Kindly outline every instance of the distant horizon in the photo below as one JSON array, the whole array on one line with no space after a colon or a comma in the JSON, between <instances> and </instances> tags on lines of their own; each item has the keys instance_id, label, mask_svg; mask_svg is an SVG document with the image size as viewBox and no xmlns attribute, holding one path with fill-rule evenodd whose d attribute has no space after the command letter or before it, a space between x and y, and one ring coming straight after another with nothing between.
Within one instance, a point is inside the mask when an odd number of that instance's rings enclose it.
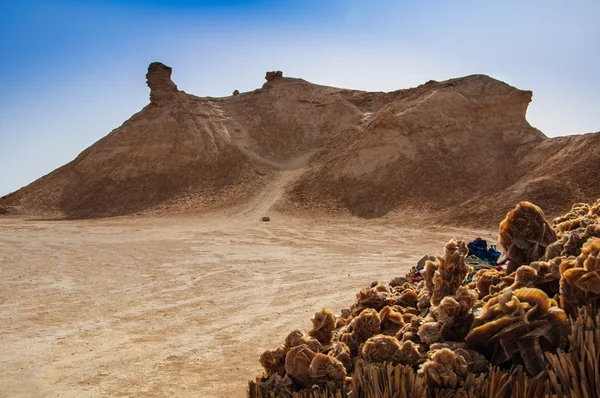
<instances>
[{"instance_id":1,"label":"distant horizon","mask_svg":"<svg viewBox=\"0 0 600 398\"><path fill-rule=\"evenodd\" d=\"M534 92L526 117L530 124L549 137L598 132L600 128L600 77L596 71L600 58L600 27L595 19L600 13L600 3L589 0L566 3L552 0L522 3L515 0L483 3L471 0L455 4L439 1L417 3L385 0L375 3L353 0L334 0L324 3L313 0L280 2L260 0L217 1L213 0L92 0L84 2L73 0L7 0L0 18L0 86L0 171L0 196L11 193L73 160L79 153L116 128L149 103L145 75L148 64L157 60L173 68L173 80L180 90L202 97L224 97L236 90L247 92L263 86L265 71L283 70L284 76L302 78L312 83L356 90L387 92L415 87L430 80L440 81L482 73L522 90Z\"/></svg>"}]
</instances>

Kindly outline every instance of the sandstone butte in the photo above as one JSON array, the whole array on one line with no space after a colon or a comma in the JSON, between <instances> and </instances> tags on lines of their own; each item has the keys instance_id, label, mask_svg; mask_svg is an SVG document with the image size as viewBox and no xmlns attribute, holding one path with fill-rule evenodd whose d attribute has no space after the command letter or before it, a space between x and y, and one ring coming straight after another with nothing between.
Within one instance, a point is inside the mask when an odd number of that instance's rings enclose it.
<instances>
[{"instance_id":1,"label":"sandstone butte","mask_svg":"<svg viewBox=\"0 0 600 398\"><path fill-rule=\"evenodd\" d=\"M171 79L171 68L160 63L151 63L146 74L151 102L119 127L82 152L74 160L21 189L0 199L0 209L9 214L63 218L89 218L136 214L202 213L235 207L258 198L273 187L281 188L271 209L286 213L347 214L363 218L398 217L409 222L493 226L517 203L525 199L542 207L550 217L568 210L573 202L592 202L600 196L600 133L549 138L526 122L526 111L533 92L520 90L485 75L475 75L438 82L433 80L415 88L387 92L367 92L316 85L301 79L284 77L280 71L266 73L267 82L259 89L222 98L203 98L181 91Z\"/></svg>"}]
</instances>

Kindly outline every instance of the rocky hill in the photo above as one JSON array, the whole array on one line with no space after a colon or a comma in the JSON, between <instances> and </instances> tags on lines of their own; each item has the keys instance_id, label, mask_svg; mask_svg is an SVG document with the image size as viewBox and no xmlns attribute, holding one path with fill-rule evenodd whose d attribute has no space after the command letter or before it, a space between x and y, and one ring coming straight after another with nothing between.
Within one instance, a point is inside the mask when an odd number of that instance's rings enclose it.
<instances>
[{"instance_id":1,"label":"rocky hill","mask_svg":"<svg viewBox=\"0 0 600 398\"><path fill-rule=\"evenodd\" d=\"M526 121L526 110L533 94L481 74L440 82L432 81L412 89L381 94L321 86L275 72L267 73L267 82L260 89L223 98L202 98L180 91L171 79L171 68L156 62L147 69L151 103L115 130L80 154L75 160L18 191L0 199L0 207L12 214L31 214L76 217L99 217L151 211L208 211L262 201L262 212L272 207L285 212L312 211L349 213L363 218L390 217L468 225L490 220L493 224L520 200L532 200L551 214L563 212L575 201L593 201L600 196L600 133L549 139Z\"/></svg>"},{"instance_id":2,"label":"rocky hill","mask_svg":"<svg viewBox=\"0 0 600 398\"><path fill-rule=\"evenodd\" d=\"M138 212L160 206L169 208L168 203L186 198L197 206L208 208L230 204L232 198L245 199L250 193L245 189L269 172L267 168L249 160L238 151L232 142L224 122L226 118L214 101L194 96L179 90L171 80L171 68L159 63L149 65L147 80L150 91L150 103L121 126L85 150L71 162L1 200L0 206L8 209L9 213L18 212L27 214L64 216L70 218L114 216Z\"/></svg>"}]
</instances>

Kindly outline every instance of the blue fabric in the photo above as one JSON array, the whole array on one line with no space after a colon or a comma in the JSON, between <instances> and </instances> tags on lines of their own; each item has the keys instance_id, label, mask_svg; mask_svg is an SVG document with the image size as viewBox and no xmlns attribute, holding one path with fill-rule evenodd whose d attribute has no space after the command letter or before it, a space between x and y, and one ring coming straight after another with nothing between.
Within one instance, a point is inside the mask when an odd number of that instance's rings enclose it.
<instances>
[{"instance_id":1,"label":"blue fabric","mask_svg":"<svg viewBox=\"0 0 600 398\"><path fill-rule=\"evenodd\" d=\"M471 242L467 244L469 251L469 256L474 256L492 265L496 265L501 253L493 248L488 249L486 240L480 239L482 238L478 238Z\"/></svg>"}]
</instances>

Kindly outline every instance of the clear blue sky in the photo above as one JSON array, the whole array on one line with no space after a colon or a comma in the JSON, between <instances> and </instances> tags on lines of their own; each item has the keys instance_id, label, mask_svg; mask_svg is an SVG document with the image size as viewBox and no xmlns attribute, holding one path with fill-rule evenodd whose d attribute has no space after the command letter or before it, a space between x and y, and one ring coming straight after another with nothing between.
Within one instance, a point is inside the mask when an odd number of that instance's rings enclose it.
<instances>
[{"instance_id":1,"label":"clear blue sky","mask_svg":"<svg viewBox=\"0 0 600 398\"><path fill-rule=\"evenodd\" d=\"M247 91L262 86L265 70L283 70L285 74L322 84L374 91L388 91L416 86L431 79L440 80L477 73L487 74L535 94L527 116L530 123L550 136L600 131L600 1L512 1L290 0L268 1L117 0L63 1L0 0L0 195L14 191L73 159L77 154L118 126L149 102L144 77L148 63L158 60L174 68L173 77L180 89L201 96L224 96L236 89Z\"/></svg>"}]
</instances>

